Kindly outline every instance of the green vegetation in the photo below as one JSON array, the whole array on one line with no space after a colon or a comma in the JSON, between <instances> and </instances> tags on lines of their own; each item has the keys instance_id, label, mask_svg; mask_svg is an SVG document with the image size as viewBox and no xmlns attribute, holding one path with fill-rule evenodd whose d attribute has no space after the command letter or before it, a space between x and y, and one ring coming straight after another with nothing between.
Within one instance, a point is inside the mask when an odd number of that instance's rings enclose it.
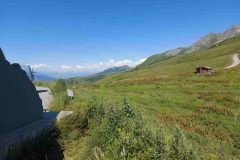
<instances>
[{"instance_id":1,"label":"green vegetation","mask_svg":"<svg viewBox=\"0 0 240 160\"><path fill-rule=\"evenodd\" d=\"M147 58L144 62L137 66L137 68L141 67L142 66L146 66L154 63L163 61L169 58L168 57L166 54L168 51L160 54L156 54Z\"/></svg>"},{"instance_id":2,"label":"green vegetation","mask_svg":"<svg viewBox=\"0 0 240 160\"><path fill-rule=\"evenodd\" d=\"M237 42L235 41L240 41L240 36L238 36L228 39L225 40L219 43L218 45L227 45ZM217 45L213 46L213 47L217 47L215 46Z\"/></svg>"},{"instance_id":3,"label":"green vegetation","mask_svg":"<svg viewBox=\"0 0 240 160\"><path fill-rule=\"evenodd\" d=\"M183 131L188 141L193 146L195 151L211 159L240 159L239 143L240 121L234 122L234 118L240 103L240 91L239 66L228 70L223 68L232 63L231 56L236 53L240 53L240 41L238 36L233 39L230 39L210 49L185 55L179 55L167 60L143 67L140 69L124 73L120 73L108 76L100 81L87 85L76 86L73 88L77 94L83 93L86 95L94 95L103 99L109 99L113 104L118 103L123 97L127 97L130 102L140 110L149 123L154 124L161 124L166 127L168 135L172 135L172 127L177 123ZM215 68L215 74L203 76L194 74L195 68L200 66L209 66ZM89 103L86 99L85 103Z\"/></svg>"},{"instance_id":4,"label":"green vegetation","mask_svg":"<svg viewBox=\"0 0 240 160\"><path fill-rule=\"evenodd\" d=\"M82 77L77 77L66 79L65 78L66 84L70 85L77 84L88 84L94 82L95 82L102 79L106 77L106 75L104 74L96 74L94 75Z\"/></svg>"},{"instance_id":5,"label":"green vegetation","mask_svg":"<svg viewBox=\"0 0 240 160\"><path fill-rule=\"evenodd\" d=\"M74 115L63 120L56 125L59 130L59 136L58 141L62 147L64 145L64 154L66 159L104 159L102 160L134 159L196 159L196 156L201 157L188 146L183 133L182 132L177 125L171 135L169 135L161 124L152 124L148 122L146 118L143 117L141 111L135 107L131 106L125 98L123 103L112 103L106 99L101 99L98 97L83 93L77 93L74 100L65 102L67 103L66 110L74 110L75 114ZM59 100L54 97L54 99L51 104L51 110L63 110L57 107L61 105ZM56 96L61 92L59 92L53 96ZM54 103L59 103L58 106Z\"/></svg>"},{"instance_id":6,"label":"green vegetation","mask_svg":"<svg viewBox=\"0 0 240 160\"><path fill-rule=\"evenodd\" d=\"M41 81L34 81L34 85L36 86L40 86L48 88L50 88L54 86L55 82L51 82L47 81L49 82Z\"/></svg>"},{"instance_id":7,"label":"green vegetation","mask_svg":"<svg viewBox=\"0 0 240 160\"><path fill-rule=\"evenodd\" d=\"M59 91L53 94L54 99L51 103L51 110L72 110L75 114L56 124L60 134L56 139L60 145L64 150L64 155L66 159L100 159L104 160L121 159L221 159L240 159L240 119L238 116L235 124L235 114L240 106L240 81L239 76L240 68L239 66L232 69L224 69L224 67L231 64L231 57L233 54L240 53L240 38L236 37L225 41L216 46L206 50L189 54L178 55L166 60L123 73L111 74L100 80L90 84L76 85L68 86L68 88L73 89L75 96L74 101L68 98ZM209 66L214 68L215 73L210 75L195 75L194 72L198 66ZM56 84L54 87L61 86Z\"/></svg>"},{"instance_id":8,"label":"green vegetation","mask_svg":"<svg viewBox=\"0 0 240 160\"><path fill-rule=\"evenodd\" d=\"M187 47L181 47L177 48L182 50L180 51L173 56L179 55L186 54L186 53L189 54L189 50L192 54L194 52L198 52L209 48L212 47L216 46L215 43L217 43L223 35L219 36L221 35L217 34L211 33L203 37L198 41L192 44L191 46ZM147 58L147 60L141 64L136 67L138 68L144 66L150 65L154 63L160 62L172 57L172 56L167 56L167 53L172 50L170 50L160 54L156 54ZM224 41L228 41L229 43L234 42L238 39L240 34L235 33L235 37L233 38L227 39L219 43L223 43Z\"/></svg>"},{"instance_id":9,"label":"green vegetation","mask_svg":"<svg viewBox=\"0 0 240 160\"><path fill-rule=\"evenodd\" d=\"M80 77L76 77L65 79L66 83L66 84L70 85L77 84L87 84L95 82L104 78L107 76L113 74L111 73L123 72L131 70L131 67L130 67L126 65L123 66L110 68L100 73L89 76Z\"/></svg>"}]
</instances>

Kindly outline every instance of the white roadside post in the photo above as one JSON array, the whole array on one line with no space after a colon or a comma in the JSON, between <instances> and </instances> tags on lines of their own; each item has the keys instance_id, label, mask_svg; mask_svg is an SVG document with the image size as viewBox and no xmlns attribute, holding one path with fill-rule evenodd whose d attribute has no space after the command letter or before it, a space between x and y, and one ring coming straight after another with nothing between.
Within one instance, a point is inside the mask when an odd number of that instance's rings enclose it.
<instances>
[{"instance_id":1,"label":"white roadside post","mask_svg":"<svg viewBox=\"0 0 240 160\"><path fill-rule=\"evenodd\" d=\"M68 96L71 97L72 100L74 96L73 91L74 90L67 89Z\"/></svg>"}]
</instances>

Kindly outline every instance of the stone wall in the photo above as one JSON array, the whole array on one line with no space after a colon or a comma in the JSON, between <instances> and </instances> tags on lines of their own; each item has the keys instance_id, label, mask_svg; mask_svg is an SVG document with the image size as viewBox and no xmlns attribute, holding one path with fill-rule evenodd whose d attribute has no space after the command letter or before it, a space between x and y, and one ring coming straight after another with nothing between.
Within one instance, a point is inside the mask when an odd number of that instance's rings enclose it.
<instances>
[{"instance_id":1,"label":"stone wall","mask_svg":"<svg viewBox=\"0 0 240 160\"><path fill-rule=\"evenodd\" d=\"M36 121L43 118L43 108L41 99L40 99L35 87L28 77L25 72L21 69L19 64L10 64L6 59L0 47L0 136L14 130Z\"/></svg>"}]
</instances>

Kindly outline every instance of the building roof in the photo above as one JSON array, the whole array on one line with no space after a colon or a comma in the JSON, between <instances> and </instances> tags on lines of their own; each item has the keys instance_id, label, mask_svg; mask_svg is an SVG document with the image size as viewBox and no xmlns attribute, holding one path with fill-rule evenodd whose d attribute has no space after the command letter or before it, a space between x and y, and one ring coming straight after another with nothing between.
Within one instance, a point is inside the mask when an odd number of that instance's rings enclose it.
<instances>
[{"instance_id":1,"label":"building roof","mask_svg":"<svg viewBox=\"0 0 240 160\"><path fill-rule=\"evenodd\" d=\"M201 66L203 67L197 67L200 68L204 68L209 69L213 69L213 68L205 66Z\"/></svg>"}]
</instances>

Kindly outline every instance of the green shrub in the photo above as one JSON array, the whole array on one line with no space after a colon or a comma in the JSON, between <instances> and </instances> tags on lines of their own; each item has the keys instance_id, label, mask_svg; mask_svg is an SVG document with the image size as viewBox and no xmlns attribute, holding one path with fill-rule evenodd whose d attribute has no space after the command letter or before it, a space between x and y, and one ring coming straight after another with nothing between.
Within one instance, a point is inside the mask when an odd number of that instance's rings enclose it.
<instances>
[{"instance_id":1,"label":"green shrub","mask_svg":"<svg viewBox=\"0 0 240 160\"><path fill-rule=\"evenodd\" d=\"M173 159L180 160L189 160L196 159L196 158L191 150L187 149L185 140L184 136L179 127L180 126L176 126L173 137L171 147L170 157Z\"/></svg>"},{"instance_id":2,"label":"green shrub","mask_svg":"<svg viewBox=\"0 0 240 160\"><path fill-rule=\"evenodd\" d=\"M124 106L115 106L111 105L103 108L99 103L97 104L95 99L95 103L94 107L89 107L87 110L89 120L92 122L92 142L91 142L93 150L92 155L84 158L89 158L94 157L98 159L112 159L110 160L129 159L156 159L154 160L163 159L196 159L193 155L191 151L186 146L183 136L178 127L176 130L172 139L172 143L167 143L164 129L162 125L157 129L156 129L145 120L139 112L124 99Z\"/></svg>"},{"instance_id":3,"label":"green shrub","mask_svg":"<svg viewBox=\"0 0 240 160\"><path fill-rule=\"evenodd\" d=\"M51 110L55 110L59 111L64 110L71 100L71 99L72 98L68 97L67 92L67 85L66 85L64 80L63 79L59 79L51 88L51 91L54 99L53 100L50 104L50 108Z\"/></svg>"},{"instance_id":4,"label":"green shrub","mask_svg":"<svg viewBox=\"0 0 240 160\"><path fill-rule=\"evenodd\" d=\"M52 94L54 95L60 92L66 92L67 88L67 86L64 80L63 79L59 79L51 89Z\"/></svg>"}]
</instances>

